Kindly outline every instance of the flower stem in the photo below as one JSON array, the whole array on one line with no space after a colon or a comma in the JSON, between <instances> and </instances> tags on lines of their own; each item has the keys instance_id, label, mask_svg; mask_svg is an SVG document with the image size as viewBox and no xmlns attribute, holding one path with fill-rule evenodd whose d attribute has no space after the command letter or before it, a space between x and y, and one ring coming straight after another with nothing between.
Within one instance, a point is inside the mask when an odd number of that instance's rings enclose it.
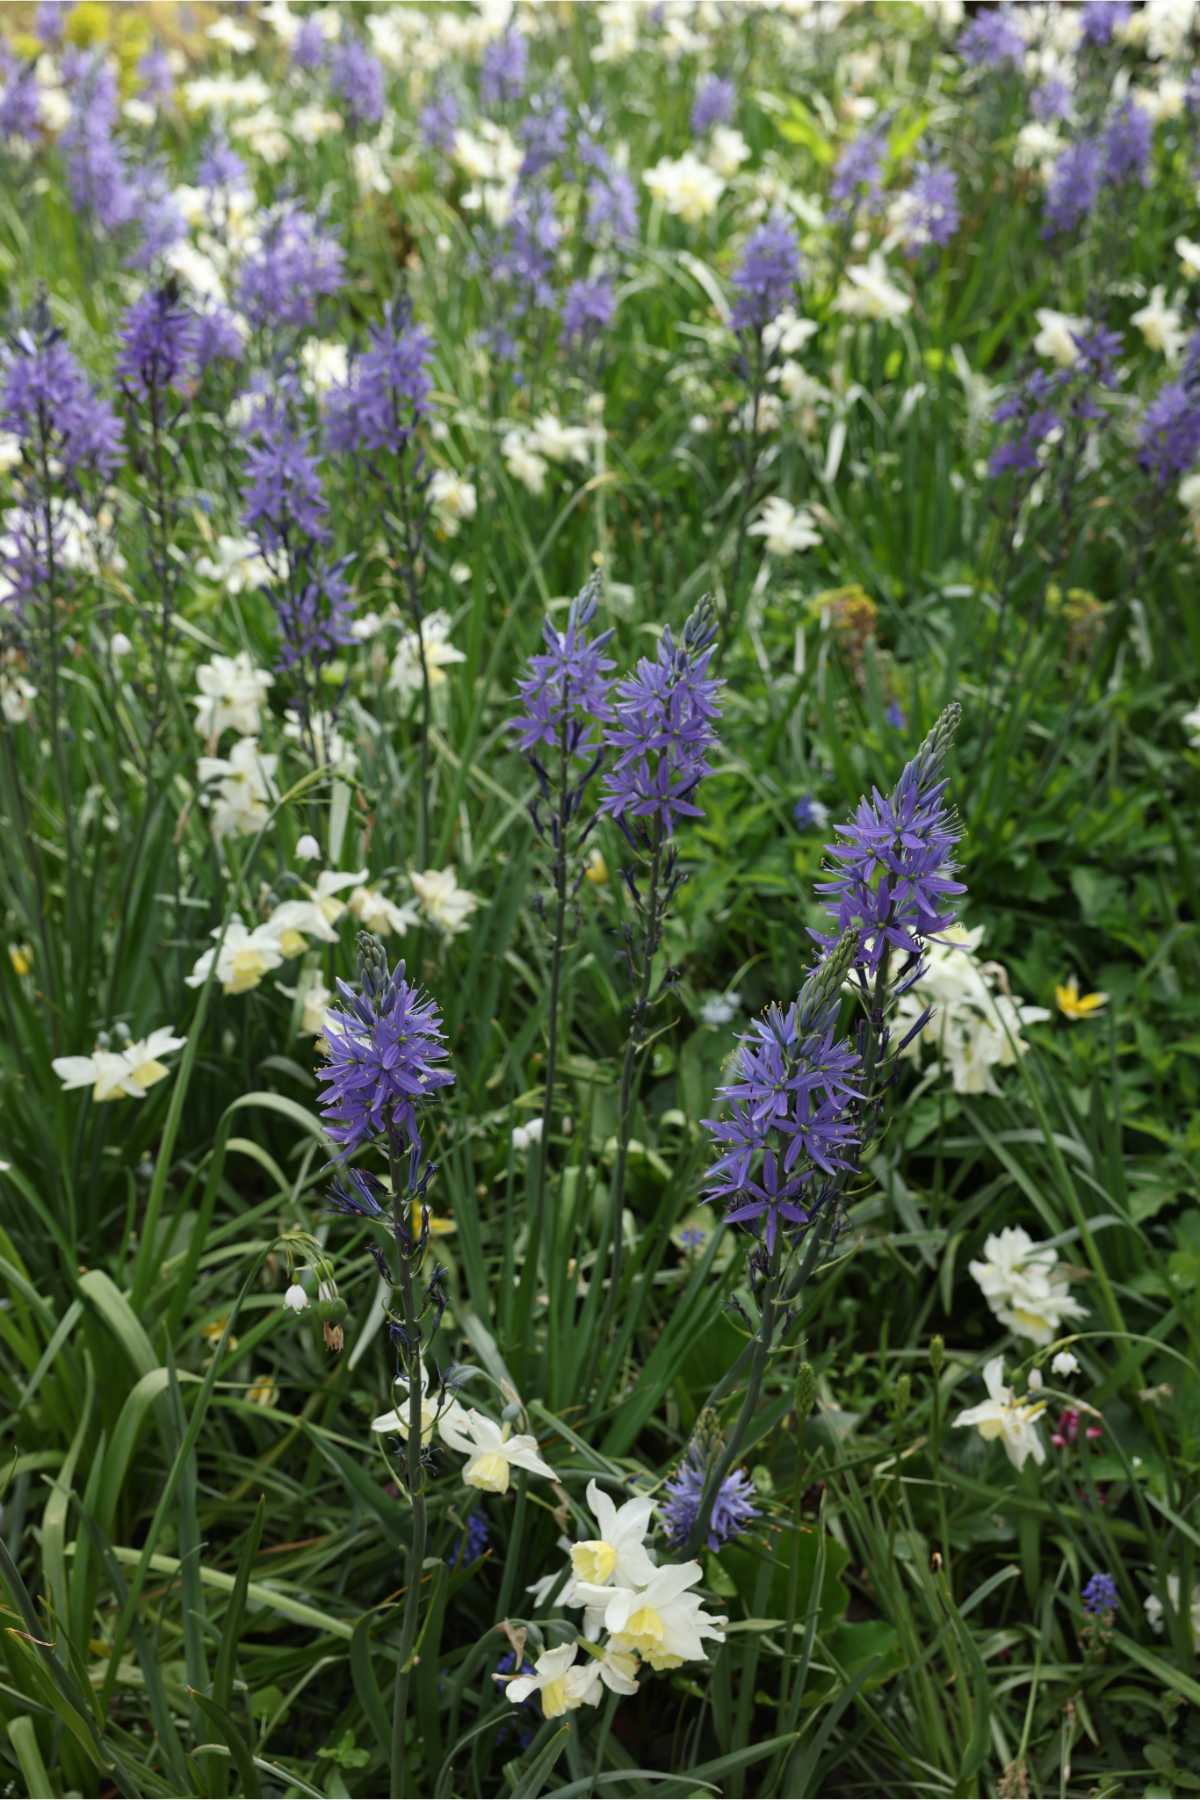
<instances>
[{"instance_id":1,"label":"flower stem","mask_svg":"<svg viewBox=\"0 0 1200 1800\"><path fill-rule=\"evenodd\" d=\"M422 1456L423 1378L420 1350L420 1323L413 1269L424 1254L419 1235L415 1242L411 1228L409 1183L401 1177L401 1159L395 1141L388 1141L392 1185L396 1283L400 1295L403 1335L401 1355L408 1384L408 1419L405 1479L413 1511L413 1531L408 1553L407 1578L393 1699L390 1770L390 1793L394 1800L402 1800L407 1793L405 1739L410 1683L410 1662L417 1637L420 1605L420 1589L428 1529Z\"/></svg>"}]
</instances>

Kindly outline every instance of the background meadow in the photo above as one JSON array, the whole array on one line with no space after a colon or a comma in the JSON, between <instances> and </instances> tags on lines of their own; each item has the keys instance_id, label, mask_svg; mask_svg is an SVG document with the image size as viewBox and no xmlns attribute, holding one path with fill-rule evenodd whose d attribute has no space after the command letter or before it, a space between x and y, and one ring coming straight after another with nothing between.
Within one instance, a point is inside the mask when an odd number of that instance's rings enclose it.
<instances>
[{"instance_id":1,"label":"background meadow","mask_svg":"<svg viewBox=\"0 0 1200 1800\"><path fill-rule=\"evenodd\" d=\"M7 6L0 55L0 727L0 1229L2 1781L24 1795L1174 1795L1197 1790L1198 1077L1200 379L1197 20L1192 0L1008 7L944 4L132 5ZM938 763L957 822L955 922L923 934L874 1015L836 981L828 1005L870 1066L824 1205L779 1227L796 1279L770 1337L769 1211L733 1221L713 1169L740 1037L794 997L819 959L837 825L899 777L951 706L962 716ZM601 687L679 649L671 683L723 682L667 838L637 815L595 817L622 767L602 703L563 794L549 737L512 730L531 705L531 663L577 627L603 634ZM452 1084L417 1100L430 1184L373 1130L339 1156L325 1032L339 981L367 989L381 950L437 1003ZM651 1625L581 1623L565 1577L632 1592L694 1553L706 1638L651 1661ZM590 1482L636 1519L614 1576Z\"/></svg>"}]
</instances>

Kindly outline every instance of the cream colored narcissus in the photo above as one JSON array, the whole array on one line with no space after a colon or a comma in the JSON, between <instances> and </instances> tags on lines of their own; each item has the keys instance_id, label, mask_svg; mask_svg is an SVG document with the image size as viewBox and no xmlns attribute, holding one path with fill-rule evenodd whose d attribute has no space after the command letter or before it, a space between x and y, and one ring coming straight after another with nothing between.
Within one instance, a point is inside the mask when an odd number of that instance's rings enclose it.
<instances>
[{"instance_id":1,"label":"cream colored narcissus","mask_svg":"<svg viewBox=\"0 0 1200 1800\"><path fill-rule=\"evenodd\" d=\"M55 1058L51 1066L67 1091L90 1085L94 1101L102 1102L125 1098L139 1098L170 1073L162 1059L183 1047L187 1039L174 1036L172 1027L157 1028L147 1039L134 1041L120 1051L98 1047L90 1057L74 1056Z\"/></svg>"},{"instance_id":2,"label":"cream colored narcissus","mask_svg":"<svg viewBox=\"0 0 1200 1800\"><path fill-rule=\"evenodd\" d=\"M1022 1227L1007 1227L985 1239L983 1258L969 1263L969 1272L978 1284L995 1316L1018 1336L1026 1337L1041 1347L1049 1345L1060 1332L1065 1321L1084 1319L1087 1309L1068 1292L1066 1272L1057 1267L1058 1255L1055 1246L1036 1243Z\"/></svg>"},{"instance_id":3,"label":"cream colored narcissus","mask_svg":"<svg viewBox=\"0 0 1200 1800\"><path fill-rule=\"evenodd\" d=\"M566 1644L544 1652L535 1661L533 1674L495 1678L505 1681L507 1697L514 1703L523 1702L535 1693L539 1695L545 1719L553 1719L587 1704L596 1704L601 1694L601 1666L590 1660L581 1665L576 1664L578 1644Z\"/></svg>"},{"instance_id":4,"label":"cream colored narcissus","mask_svg":"<svg viewBox=\"0 0 1200 1800\"><path fill-rule=\"evenodd\" d=\"M279 940L269 925L256 926L252 931L236 915L230 920L220 944L202 954L184 984L199 988L206 981L215 961L217 978L227 994L239 994L257 987L265 974L279 967L285 958ZM221 940L222 934L219 926L211 935Z\"/></svg>"},{"instance_id":5,"label":"cream colored narcissus","mask_svg":"<svg viewBox=\"0 0 1200 1800\"><path fill-rule=\"evenodd\" d=\"M479 907L479 897L458 885L455 868L452 864L444 870L428 870L422 873L415 872L409 877L422 915L448 937L456 936L467 928L467 921Z\"/></svg>"},{"instance_id":6,"label":"cream colored narcissus","mask_svg":"<svg viewBox=\"0 0 1200 1800\"><path fill-rule=\"evenodd\" d=\"M1017 1469L1021 1469L1030 1455L1039 1466L1046 1461L1046 1448L1037 1427L1038 1421L1046 1409L1047 1402L1020 1400L1004 1382L1003 1357L997 1356L984 1365L984 1379L989 1399L961 1412L953 1422L956 1427L974 1427L986 1441L1000 1440L1009 1459Z\"/></svg>"},{"instance_id":7,"label":"cream colored narcissus","mask_svg":"<svg viewBox=\"0 0 1200 1800\"><path fill-rule=\"evenodd\" d=\"M636 1654L656 1670L674 1668L687 1661L706 1659L705 1638L724 1642L726 1618L705 1613L700 1596L688 1592L701 1579L702 1569L697 1561L659 1566L646 1586L606 1588L602 1585L580 1582L576 1591L585 1604L601 1613L604 1629L610 1634L614 1650Z\"/></svg>"},{"instance_id":8,"label":"cream colored narcissus","mask_svg":"<svg viewBox=\"0 0 1200 1800\"><path fill-rule=\"evenodd\" d=\"M190 702L197 709L196 726L204 738L216 741L230 728L243 737L253 738L259 730L261 709L274 680L273 675L256 667L247 651L240 651L233 658L215 654L209 663L200 665L196 672L196 684L200 691Z\"/></svg>"},{"instance_id":9,"label":"cream colored narcissus","mask_svg":"<svg viewBox=\"0 0 1200 1800\"><path fill-rule=\"evenodd\" d=\"M401 637L394 654L388 684L390 688L405 694L420 693L423 684L422 659L430 690L436 689L444 684L447 678L444 671L447 666L466 661L465 655L448 641L450 621L446 612L434 611L421 620L420 633L408 632Z\"/></svg>"},{"instance_id":10,"label":"cream colored narcissus","mask_svg":"<svg viewBox=\"0 0 1200 1800\"><path fill-rule=\"evenodd\" d=\"M820 544L821 536L815 529L812 514L804 508L797 508L781 496L774 496L764 501L758 520L748 528L747 535L763 538L765 548L769 555L784 556L803 551Z\"/></svg>"},{"instance_id":11,"label":"cream colored narcissus","mask_svg":"<svg viewBox=\"0 0 1200 1800\"><path fill-rule=\"evenodd\" d=\"M440 1435L449 1448L468 1458L462 1477L466 1485L499 1494L507 1492L514 1466L550 1480L557 1480L555 1472L539 1457L536 1439L530 1435L510 1435L510 1426L500 1426L474 1409L466 1409L454 1404L437 1421Z\"/></svg>"}]
</instances>

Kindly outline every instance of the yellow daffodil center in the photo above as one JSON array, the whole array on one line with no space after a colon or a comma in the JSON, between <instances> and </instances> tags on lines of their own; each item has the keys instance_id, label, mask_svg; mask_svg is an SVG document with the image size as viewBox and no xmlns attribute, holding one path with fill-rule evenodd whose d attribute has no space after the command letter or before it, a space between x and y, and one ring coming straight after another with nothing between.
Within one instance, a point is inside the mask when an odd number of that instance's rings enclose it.
<instances>
[{"instance_id":1,"label":"yellow daffodil center","mask_svg":"<svg viewBox=\"0 0 1200 1800\"><path fill-rule=\"evenodd\" d=\"M541 1688L541 1696L544 1715L548 1719L560 1716L568 1710L568 1697L565 1679L559 1677L548 1682Z\"/></svg>"},{"instance_id":2,"label":"yellow daffodil center","mask_svg":"<svg viewBox=\"0 0 1200 1800\"><path fill-rule=\"evenodd\" d=\"M144 1091L168 1075L169 1071L165 1065L156 1059L152 1058L140 1064L131 1071L129 1078Z\"/></svg>"},{"instance_id":3,"label":"yellow daffodil center","mask_svg":"<svg viewBox=\"0 0 1200 1800\"><path fill-rule=\"evenodd\" d=\"M617 1560L617 1550L605 1540L588 1540L575 1544L570 1553L573 1570L577 1579L597 1585L605 1585L614 1570Z\"/></svg>"},{"instance_id":4,"label":"yellow daffodil center","mask_svg":"<svg viewBox=\"0 0 1200 1800\"><path fill-rule=\"evenodd\" d=\"M502 1494L507 1491L509 1484L509 1462L499 1451L482 1451L472 1459L465 1468L463 1478L466 1485L476 1487L488 1492Z\"/></svg>"},{"instance_id":5,"label":"yellow daffodil center","mask_svg":"<svg viewBox=\"0 0 1200 1800\"><path fill-rule=\"evenodd\" d=\"M306 939L300 931L294 928L290 928L280 933L277 942L281 953L286 959L291 959L303 953L306 948Z\"/></svg>"},{"instance_id":6,"label":"yellow daffodil center","mask_svg":"<svg viewBox=\"0 0 1200 1800\"><path fill-rule=\"evenodd\" d=\"M655 1656L659 1653L665 1634L665 1627L660 1615L652 1606L644 1605L630 1614L623 1631L615 1636L613 1641L619 1649L635 1652L653 1664Z\"/></svg>"},{"instance_id":7,"label":"yellow daffodil center","mask_svg":"<svg viewBox=\"0 0 1200 1800\"><path fill-rule=\"evenodd\" d=\"M265 962L261 951L253 948L236 950L231 960L231 973L225 990L232 994L248 991L257 985L265 972Z\"/></svg>"}]
</instances>

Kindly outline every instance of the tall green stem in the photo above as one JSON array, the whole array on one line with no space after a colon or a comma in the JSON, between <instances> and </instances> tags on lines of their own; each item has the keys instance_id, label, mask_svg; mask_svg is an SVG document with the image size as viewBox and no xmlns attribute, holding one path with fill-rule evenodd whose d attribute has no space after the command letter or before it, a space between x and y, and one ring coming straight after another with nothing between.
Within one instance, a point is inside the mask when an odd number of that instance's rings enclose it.
<instances>
[{"instance_id":1,"label":"tall green stem","mask_svg":"<svg viewBox=\"0 0 1200 1800\"><path fill-rule=\"evenodd\" d=\"M414 1242L410 1217L404 1216L411 1203L408 1183L402 1176L402 1158L394 1141L389 1141L389 1161L392 1185L396 1283L400 1295L404 1337L402 1355L408 1386L408 1425L406 1441L406 1481L413 1512L413 1530L408 1554L406 1587L393 1698L390 1770L390 1793L394 1800L403 1800L408 1793L405 1742L410 1684L410 1665L418 1632L421 1583L428 1529L422 1454L423 1375L420 1350L420 1318L414 1274L421 1257L419 1236Z\"/></svg>"}]
</instances>

